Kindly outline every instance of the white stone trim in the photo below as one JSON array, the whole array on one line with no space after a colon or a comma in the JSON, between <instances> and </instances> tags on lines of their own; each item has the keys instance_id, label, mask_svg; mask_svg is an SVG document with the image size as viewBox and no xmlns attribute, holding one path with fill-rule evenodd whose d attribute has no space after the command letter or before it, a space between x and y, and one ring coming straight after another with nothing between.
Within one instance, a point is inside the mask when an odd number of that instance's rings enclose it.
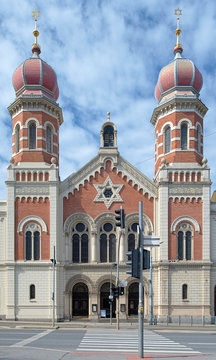
<instances>
[{"instance_id":1,"label":"white stone trim","mask_svg":"<svg viewBox=\"0 0 216 360\"><path fill-rule=\"evenodd\" d=\"M47 233L47 228L46 224L43 219L37 216L30 216L32 215L28 216L21 220L18 226L18 230L17 231L18 233L23 231L23 228L26 222L31 221L35 221L39 223L41 225L42 231Z\"/></svg>"},{"instance_id":2,"label":"white stone trim","mask_svg":"<svg viewBox=\"0 0 216 360\"><path fill-rule=\"evenodd\" d=\"M193 218L189 216L181 216L174 220L171 226L170 232L172 233L175 232L176 228L179 223L183 221L192 223L194 227L196 232L200 233L200 227L197 221Z\"/></svg>"}]
</instances>

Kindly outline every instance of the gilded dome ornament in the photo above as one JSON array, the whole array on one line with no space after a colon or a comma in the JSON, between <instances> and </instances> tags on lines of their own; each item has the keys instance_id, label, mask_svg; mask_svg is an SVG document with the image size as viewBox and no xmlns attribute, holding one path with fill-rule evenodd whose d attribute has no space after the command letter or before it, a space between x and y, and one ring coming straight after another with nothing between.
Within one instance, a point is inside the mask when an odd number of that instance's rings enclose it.
<instances>
[{"instance_id":1,"label":"gilded dome ornament","mask_svg":"<svg viewBox=\"0 0 216 360\"><path fill-rule=\"evenodd\" d=\"M33 34L35 38L35 42L32 46L32 52L34 53L36 51L40 53L41 51L40 52L40 47L38 43L37 44L37 39L39 35L39 31L37 29L37 19L40 15L39 16L39 11L35 10L32 13L32 17L34 17L35 21L35 28L33 32Z\"/></svg>"},{"instance_id":2,"label":"gilded dome ornament","mask_svg":"<svg viewBox=\"0 0 216 360\"><path fill-rule=\"evenodd\" d=\"M182 15L182 9L181 11L178 7L176 10L175 8L175 13L174 13L177 17L177 29L175 31L176 37L177 35L177 40L176 44L174 48L174 54L178 51L182 52L183 50L182 46L179 42L179 37L181 33L181 29L179 27L179 16Z\"/></svg>"}]
</instances>

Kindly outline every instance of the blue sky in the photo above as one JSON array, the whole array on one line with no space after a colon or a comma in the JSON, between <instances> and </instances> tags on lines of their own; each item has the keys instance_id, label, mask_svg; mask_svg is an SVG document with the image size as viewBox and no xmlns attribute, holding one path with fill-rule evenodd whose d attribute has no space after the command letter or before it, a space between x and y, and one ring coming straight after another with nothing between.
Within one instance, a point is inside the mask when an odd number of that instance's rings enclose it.
<instances>
[{"instance_id":1,"label":"blue sky","mask_svg":"<svg viewBox=\"0 0 216 360\"><path fill-rule=\"evenodd\" d=\"M77 170L97 154L100 143L100 131L109 111L118 131L118 146L120 154L152 180L154 173L154 128L150 122L152 112L157 103L154 96L154 91L160 69L173 60L173 48L176 42L175 32L176 26L176 17L173 10L179 7L182 11L180 26L182 30L180 41L183 46L183 56L192 60L202 73L204 82L200 95L201 100L209 109L204 120L204 155L208 160L208 164L211 168L212 192L216 189L216 163L215 159L216 123L216 46L215 38L216 2L210 1L134 0L48 0L30 1L0 0L0 37L1 49L0 86L1 94L0 99L1 121L0 144L0 199L6 199L5 183L6 171L11 155L11 120L7 107L16 99L12 83L12 75L17 66L31 56L31 47L34 41L32 33L34 27L33 10L39 10L38 29L40 33L38 40L41 47L41 58L53 67L57 75L60 94L58 102L62 108L64 120L60 132L60 175L62 180Z\"/></svg>"}]
</instances>

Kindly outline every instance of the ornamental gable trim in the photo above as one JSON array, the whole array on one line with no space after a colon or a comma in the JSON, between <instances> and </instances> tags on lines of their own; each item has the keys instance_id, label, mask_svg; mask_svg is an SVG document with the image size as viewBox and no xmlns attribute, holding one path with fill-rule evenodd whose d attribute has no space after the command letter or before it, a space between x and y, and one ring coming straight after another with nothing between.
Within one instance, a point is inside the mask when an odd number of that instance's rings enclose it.
<instances>
[{"instance_id":1,"label":"ornamental gable trim","mask_svg":"<svg viewBox=\"0 0 216 360\"><path fill-rule=\"evenodd\" d=\"M113 154L107 154L107 156L102 156L98 155L90 161L79 170L75 173L70 176L66 179L60 184L60 193L62 197L68 197L69 192L73 194L75 189L79 192L79 187L80 185L84 186L85 181L90 182L90 177L95 177L96 173L100 173L101 169L106 167L106 162L110 160L112 169L116 169L117 174L121 173L122 178L127 176L127 183L131 182L131 187L137 186L137 191L143 190L143 193L148 193L150 197L156 198L158 195L158 188L156 184L145 176L141 172L119 155ZM106 203L106 207L110 207L111 204ZM98 201L98 198L95 198L96 202Z\"/></svg>"}]
</instances>

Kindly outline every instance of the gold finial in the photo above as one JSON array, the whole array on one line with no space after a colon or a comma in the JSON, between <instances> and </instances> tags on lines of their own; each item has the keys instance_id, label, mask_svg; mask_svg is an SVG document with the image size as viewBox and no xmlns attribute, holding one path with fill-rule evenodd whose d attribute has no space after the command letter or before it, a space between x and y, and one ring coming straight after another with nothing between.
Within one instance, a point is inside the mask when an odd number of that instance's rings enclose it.
<instances>
[{"instance_id":1,"label":"gold finial","mask_svg":"<svg viewBox=\"0 0 216 360\"><path fill-rule=\"evenodd\" d=\"M110 112L107 112L107 121L110 121Z\"/></svg>"},{"instance_id":2,"label":"gold finial","mask_svg":"<svg viewBox=\"0 0 216 360\"><path fill-rule=\"evenodd\" d=\"M40 49L40 47L38 43L37 42L37 38L39 35L39 31L37 29L37 19L40 15L39 16L39 11L35 10L33 11L32 12L32 17L36 18L35 19L35 28L33 32L33 34L35 38L35 42L32 47L32 50L37 49L35 48Z\"/></svg>"},{"instance_id":3,"label":"gold finial","mask_svg":"<svg viewBox=\"0 0 216 360\"><path fill-rule=\"evenodd\" d=\"M182 51L182 47L180 43L179 42L179 37L181 33L181 29L179 27L179 16L182 15L182 9L181 11L179 8L175 9L175 13L173 14L177 15L177 30L176 28L175 33L177 37L176 47L175 45L174 50L174 54L177 49L179 50L181 49Z\"/></svg>"}]
</instances>

